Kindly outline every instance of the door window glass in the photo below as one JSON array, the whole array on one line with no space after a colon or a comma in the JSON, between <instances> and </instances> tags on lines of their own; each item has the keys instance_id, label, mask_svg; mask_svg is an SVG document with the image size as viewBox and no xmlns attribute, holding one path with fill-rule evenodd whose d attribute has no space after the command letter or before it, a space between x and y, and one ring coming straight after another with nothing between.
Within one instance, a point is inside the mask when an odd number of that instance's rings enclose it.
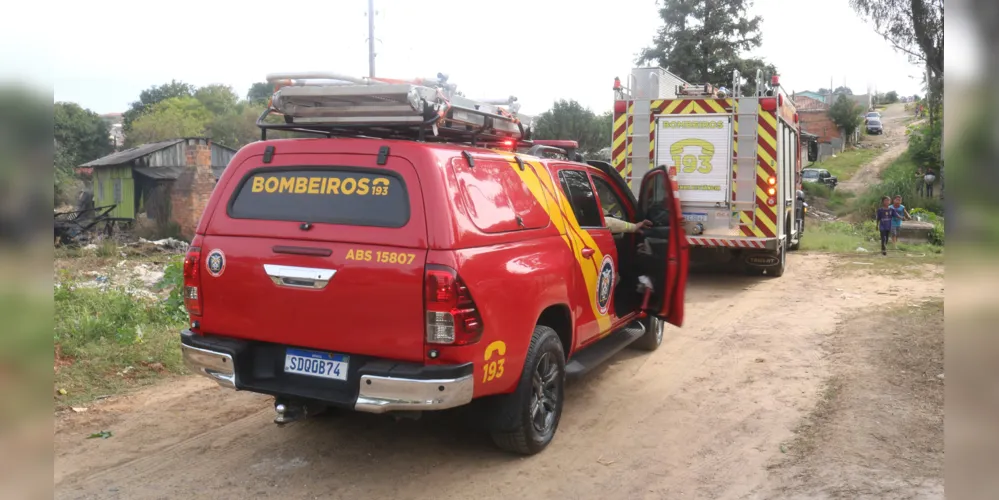
<instances>
[{"instance_id":1,"label":"door window glass","mask_svg":"<svg viewBox=\"0 0 999 500\"><path fill-rule=\"evenodd\" d=\"M559 173L560 183L563 191L570 203L580 227L602 227L602 219L594 193L587 174L578 170L563 170Z\"/></svg>"},{"instance_id":2,"label":"door window glass","mask_svg":"<svg viewBox=\"0 0 999 500\"><path fill-rule=\"evenodd\" d=\"M622 220L627 220L627 216L624 207L624 203L607 181L600 177L596 176L592 176L593 183L600 201L601 208L605 216L608 216Z\"/></svg>"}]
</instances>

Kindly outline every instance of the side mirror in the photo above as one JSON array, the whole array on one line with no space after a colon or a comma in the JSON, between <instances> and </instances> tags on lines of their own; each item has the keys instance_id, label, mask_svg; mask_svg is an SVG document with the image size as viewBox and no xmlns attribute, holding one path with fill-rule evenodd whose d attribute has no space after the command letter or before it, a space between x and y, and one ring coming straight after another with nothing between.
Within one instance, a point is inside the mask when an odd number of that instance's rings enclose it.
<instances>
[{"instance_id":1,"label":"side mirror","mask_svg":"<svg viewBox=\"0 0 999 500\"><path fill-rule=\"evenodd\" d=\"M808 141L808 160L811 162L817 161L818 157L818 143L815 141Z\"/></svg>"}]
</instances>

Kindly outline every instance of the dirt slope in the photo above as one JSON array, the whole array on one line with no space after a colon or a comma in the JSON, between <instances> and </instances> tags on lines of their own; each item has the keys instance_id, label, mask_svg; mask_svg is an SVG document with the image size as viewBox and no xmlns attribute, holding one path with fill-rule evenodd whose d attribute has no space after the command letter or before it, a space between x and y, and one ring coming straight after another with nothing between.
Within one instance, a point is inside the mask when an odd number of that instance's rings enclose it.
<instances>
[{"instance_id":1,"label":"dirt slope","mask_svg":"<svg viewBox=\"0 0 999 500\"><path fill-rule=\"evenodd\" d=\"M904 104L899 103L888 106L881 111L885 133L880 136L864 136L864 143L877 147L885 148L882 153L869 163L861 168L853 177L838 184L837 189L852 192L859 192L878 182L878 177L880 173L906 151L908 143L905 133L906 121L910 116L904 109Z\"/></svg>"},{"instance_id":2,"label":"dirt slope","mask_svg":"<svg viewBox=\"0 0 999 500\"><path fill-rule=\"evenodd\" d=\"M301 422L282 428L274 426L269 398L223 390L200 378L185 378L78 413L59 416L56 421L55 472L56 498L396 498L510 499L523 498L770 498L779 479L769 469L795 439L794 431L822 400L827 380L836 374L825 341L842 326L843 319L875 302L903 303L942 296L942 277L877 276L838 269L836 257L792 253L786 275L779 279L694 275L688 290L687 325L668 331L663 347L650 355L628 350L571 388L556 440L543 454L525 459L497 452L482 436L459 429L447 416L415 422L351 414ZM826 472L825 482L851 483L850 469ZM781 494L812 491L811 486L790 484ZM113 438L87 440L87 434L110 429Z\"/></svg>"}]
</instances>

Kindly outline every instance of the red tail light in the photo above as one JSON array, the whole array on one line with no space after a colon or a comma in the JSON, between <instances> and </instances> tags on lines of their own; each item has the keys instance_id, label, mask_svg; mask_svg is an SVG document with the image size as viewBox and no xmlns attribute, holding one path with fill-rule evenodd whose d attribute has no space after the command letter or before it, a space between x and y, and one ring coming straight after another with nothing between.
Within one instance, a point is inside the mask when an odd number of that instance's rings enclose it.
<instances>
[{"instance_id":1,"label":"red tail light","mask_svg":"<svg viewBox=\"0 0 999 500\"><path fill-rule=\"evenodd\" d=\"M467 287L454 270L445 266L428 265L425 272L425 307L426 343L431 344L468 345L479 341L483 331L482 319Z\"/></svg>"},{"instance_id":2,"label":"red tail light","mask_svg":"<svg viewBox=\"0 0 999 500\"><path fill-rule=\"evenodd\" d=\"M200 269L201 255L201 250L199 245L200 241L196 238L189 248L185 256L183 266L183 295L185 307L190 315L199 317L202 313L202 295L200 289L201 273Z\"/></svg>"}]
</instances>

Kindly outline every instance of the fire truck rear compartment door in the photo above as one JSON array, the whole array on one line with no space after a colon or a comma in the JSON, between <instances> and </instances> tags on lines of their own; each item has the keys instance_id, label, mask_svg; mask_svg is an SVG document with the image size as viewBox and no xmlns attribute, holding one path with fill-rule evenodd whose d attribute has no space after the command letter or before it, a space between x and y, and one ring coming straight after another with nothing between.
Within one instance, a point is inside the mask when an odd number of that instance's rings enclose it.
<instances>
[{"instance_id":1,"label":"fire truck rear compartment door","mask_svg":"<svg viewBox=\"0 0 999 500\"><path fill-rule=\"evenodd\" d=\"M657 118L655 166L677 167L677 180L681 203L721 203L728 206L731 197L730 190L732 155L731 149L732 135L731 117L726 115L665 115Z\"/></svg>"}]
</instances>

